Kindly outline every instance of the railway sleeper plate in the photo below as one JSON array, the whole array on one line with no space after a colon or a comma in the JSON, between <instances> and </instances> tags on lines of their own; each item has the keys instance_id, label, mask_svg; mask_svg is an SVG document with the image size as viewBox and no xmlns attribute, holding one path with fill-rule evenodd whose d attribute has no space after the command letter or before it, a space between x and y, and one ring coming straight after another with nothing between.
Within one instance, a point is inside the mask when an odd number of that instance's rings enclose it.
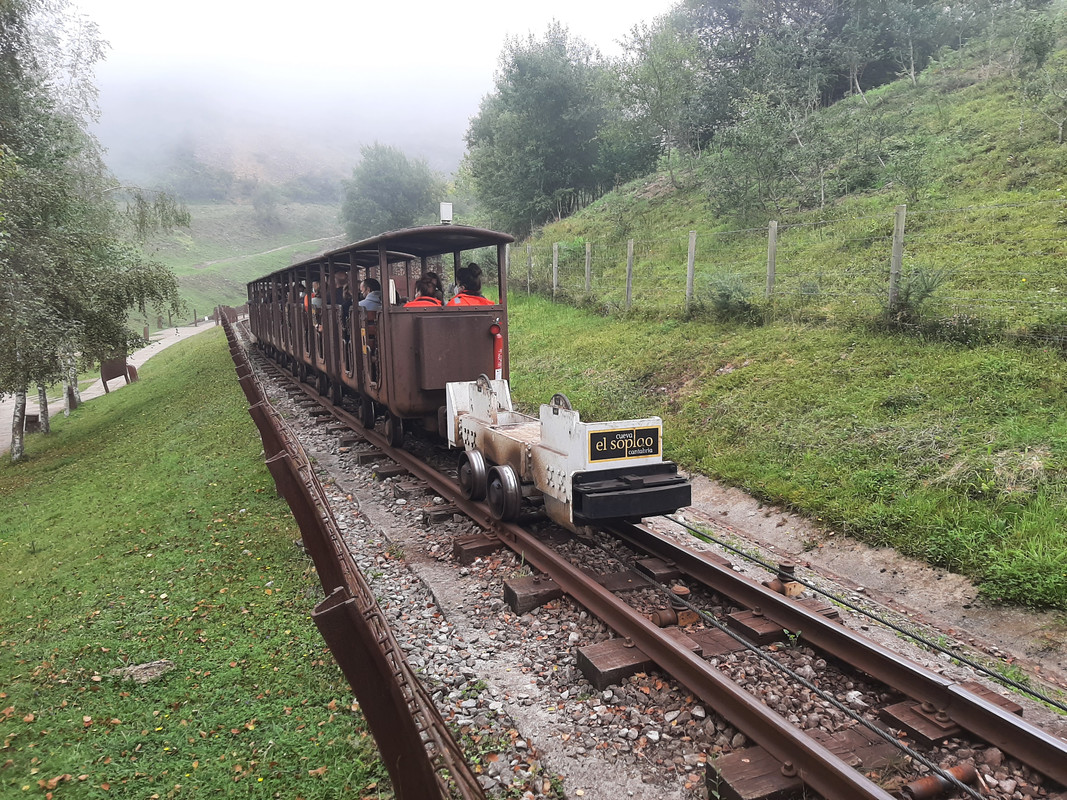
<instances>
[{"instance_id":1,"label":"railway sleeper plate","mask_svg":"<svg viewBox=\"0 0 1067 800\"><path fill-rule=\"evenodd\" d=\"M791 797L803 790L803 784L795 769L786 769L782 763L761 747L757 746L734 752L708 762L707 783L710 796L712 788L718 790L717 796L729 800L777 800ZM873 732L861 725L832 734L818 729L804 732L850 766L866 771L877 770L890 764L898 754L897 749Z\"/></svg>"}]
</instances>

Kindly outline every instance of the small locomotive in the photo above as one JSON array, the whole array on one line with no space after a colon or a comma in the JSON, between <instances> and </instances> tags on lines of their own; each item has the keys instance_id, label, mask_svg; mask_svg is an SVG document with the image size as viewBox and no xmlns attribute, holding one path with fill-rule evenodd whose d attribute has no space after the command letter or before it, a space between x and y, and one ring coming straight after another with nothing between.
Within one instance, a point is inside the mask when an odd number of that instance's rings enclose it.
<instances>
[{"instance_id":1,"label":"small locomotive","mask_svg":"<svg viewBox=\"0 0 1067 800\"><path fill-rule=\"evenodd\" d=\"M482 376L477 381L448 383L446 416L450 446L464 448L459 460L458 479L464 494L471 499L486 499L494 517L505 521L517 518L524 497L542 496L547 515L570 529L614 519L632 519L670 513L691 503L691 484L677 472L676 464L662 459L662 421L657 417L636 420L584 423L563 394L555 394L549 403L541 405L538 419L513 410L508 382Z\"/></svg>"}]
</instances>

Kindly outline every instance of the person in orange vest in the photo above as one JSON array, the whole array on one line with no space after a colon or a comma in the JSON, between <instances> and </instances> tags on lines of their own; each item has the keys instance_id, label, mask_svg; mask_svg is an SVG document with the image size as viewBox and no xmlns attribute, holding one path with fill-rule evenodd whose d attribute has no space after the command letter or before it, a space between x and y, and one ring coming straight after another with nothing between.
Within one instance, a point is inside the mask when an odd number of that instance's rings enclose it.
<instances>
[{"instance_id":1,"label":"person in orange vest","mask_svg":"<svg viewBox=\"0 0 1067 800\"><path fill-rule=\"evenodd\" d=\"M460 289L459 293L448 302L449 306L457 305L461 306L494 305L493 301L481 295L481 281L482 271L476 263L470 263L467 267L457 270L457 279Z\"/></svg>"},{"instance_id":2,"label":"person in orange vest","mask_svg":"<svg viewBox=\"0 0 1067 800\"><path fill-rule=\"evenodd\" d=\"M416 284L417 294L416 298L405 304L405 307L426 308L437 308L442 307L442 301L435 296L435 280L428 275L423 275Z\"/></svg>"}]
</instances>

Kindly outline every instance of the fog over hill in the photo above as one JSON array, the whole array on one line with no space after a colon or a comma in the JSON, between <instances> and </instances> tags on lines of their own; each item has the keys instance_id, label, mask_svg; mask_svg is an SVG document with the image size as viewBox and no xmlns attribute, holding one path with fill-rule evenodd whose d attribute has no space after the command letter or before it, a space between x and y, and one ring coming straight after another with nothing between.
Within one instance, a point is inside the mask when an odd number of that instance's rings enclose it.
<instances>
[{"instance_id":1,"label":"fog over hill","mask_svg":"<svg viewBox=\"0 0 1067 800\"><path fill-rule=\"evenodd\" d=\"M358 96L332 86L308 86L296 91L262 82L184 73L110 75L100 88L101 117L95 131L106 149L109 166L122 180L152 187L165 183L179 152L194 154L197 161L231 173L236 177L275 185L312 172L346 179L359 159L359 146L379 141L398 147L413 157L425 158L433 169L447 175L456 169L464 152L464 137L469 117L476 112L477 99L470 96L449 97L446 93L421 97L417 105L409 105L383 91L361 87Z\"/></svg>"}]
</instances>

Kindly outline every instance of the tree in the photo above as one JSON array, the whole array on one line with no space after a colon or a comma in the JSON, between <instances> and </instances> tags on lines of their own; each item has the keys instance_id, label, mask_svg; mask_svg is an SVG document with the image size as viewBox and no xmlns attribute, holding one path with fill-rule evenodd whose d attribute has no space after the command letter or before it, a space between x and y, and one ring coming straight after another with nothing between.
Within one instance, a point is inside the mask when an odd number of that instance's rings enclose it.
<instances>
[{"instance_id":1,"label":"tree","mask_svg":"<svg viewBox=\"0 0 1067 800\"><path fill-rule=\"evenodd\" d=\"M1067 55L1059 53L1054 56L1043 60L1042 65L1025 76L1023 80L1023 93L1031 109L1052 124L1057 129L1057 142L1062 145L1064 141L1064 130L1067 123Z\"/></svg>"},{"instance_id":2,"label":"tree","mask_svg":"<svg viewBox=\"0 0 1067 800\"><path fill-rule=\"evenodd\" d=\"M399 149L375 142L361 148L361 162L354 168L352 179L344 183L344 197L341 216L349 236L355 241L386 231L410 227L418 222L433 219L437 209L437 201L443 190L441 182L437 179L424 159L410 159Z\"/></svg>"},{"instance_id":3,"label":"tree","mask_svg":"<svg viewBox=\"0 0 1067 800\"><path fill-rule=\"evenodd\" d=\"M626 55L618 64L623 101L629 105L635 120L643 120L658 130L659 145L667 157L666 161L672 182L677 185L670 156L674 148L690 153L700 150L700 135L688 127L687 104L694 93L696 82L697 43L694 37L665 22L657 26L636 25L625 43Z\"/></svg>"},{"instance_id":4,"label":"tree","mask_svg":"<svg viewBox=\"0 0 1067 800\"><path fill-rule=\"evenodd\" d=\"M22 425L28 386L53 382L64 376L64 364L76 351L89 360L126 352L141 339L126 326L127 313L135 307L144 312L146 304L179 311L176 279L166 268L146 260L128 241L153 226L152 209L161 209L171 220L176 205L166 200L147 201L141 194L141 219L121 213L112 198L117 185L102 163L98 142L85 129L96 99L84 70L103 49L91 24L73 24L65 0L8 0L0 4L0 150L4 169L0 189L0 390L16 396L11 453L13 461L23 457Z\"/></svg>"},{"instance_id":5,"label":"tree","mask_svg":"<svg viewBox=\"0 0 1067 800\"><path fill-rule=\"evenodd\" d=\"M643 143L623 134L622 107L613 95L612 80L598 54L583 41L571 36L565 27L553 22L543 38L510 39L502 52L494 91L483 100L477 116L472 119L467 135L467 162L481 204L495 209L504 226L520 235L551 218L560 219L592 202L617 183L647 172L655 156L655 143Z\"/></svg>"}]
</instances>

